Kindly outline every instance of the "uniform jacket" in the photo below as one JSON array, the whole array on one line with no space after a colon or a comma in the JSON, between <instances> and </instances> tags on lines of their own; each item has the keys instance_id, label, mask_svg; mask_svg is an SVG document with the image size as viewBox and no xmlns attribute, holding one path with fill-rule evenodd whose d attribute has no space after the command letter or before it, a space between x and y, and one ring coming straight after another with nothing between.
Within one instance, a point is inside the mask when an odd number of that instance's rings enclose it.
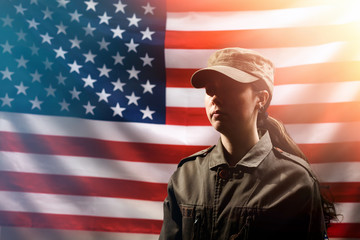
<instances>
[{"instance_id":1,"label":"uniform jacket","mask_svg":"<svg viewBox=\"0 0 360 240\"><path fill-rule=\"evenodd\" d=\"M164 221L159 240L184 239L203 239L207 240L242 239L323 239L326 231L323 217L322 208L318 184L315 177L306 161L273 147L267 131L259 141L234 167L230 167L224 158L221 141L216 145L182 160L168 183L168 195L164 202Z\"/></svg>"}]
</instances>

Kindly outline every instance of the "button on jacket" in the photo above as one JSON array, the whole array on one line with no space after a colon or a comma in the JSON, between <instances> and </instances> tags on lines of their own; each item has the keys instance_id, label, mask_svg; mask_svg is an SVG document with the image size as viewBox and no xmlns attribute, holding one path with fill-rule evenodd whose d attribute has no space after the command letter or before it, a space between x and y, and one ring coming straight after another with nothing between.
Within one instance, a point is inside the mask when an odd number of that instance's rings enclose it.
<instances>
[{"instance_id":1,"label":"button on jacket","mask_svg":"<svg viewBox=\"0 0 360 240\"><path fill-rule=\"evenodd\" d=\"M304 160L273 147L267 131L255 146L233 167L229 166L224 157L221 141L216 145L182 160L168 183L168 195L164 202L164 221L159 239L203 239L207 240L242 239L323 239L326 232L318 184L307 162Z\"/></svg>"}]
</instances>

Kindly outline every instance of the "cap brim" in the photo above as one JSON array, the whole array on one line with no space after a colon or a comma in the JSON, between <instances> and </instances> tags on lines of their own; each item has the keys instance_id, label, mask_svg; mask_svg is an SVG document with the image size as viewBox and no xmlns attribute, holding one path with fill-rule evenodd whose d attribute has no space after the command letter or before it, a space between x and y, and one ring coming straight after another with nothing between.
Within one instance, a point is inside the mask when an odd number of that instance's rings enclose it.
<instances>
[{"instance_id":1,"label":"cap brim","mask_svg":"<svg viewBox=\"0 0 360 240\"><path fill-rule=\"evenodd\" d=\"M190 81L191 81L192 86L196 88L202 88L205 86L206 80L210 79L211 78L216 77L216 73L218 73L226 76L236 81L243 83L250 83L259 80L259 78L243 71L239 70L238 69L226 66L210 66L212 67L207 67L199 70L195 72L192 76Z\"/></svg>"}]
</instances>

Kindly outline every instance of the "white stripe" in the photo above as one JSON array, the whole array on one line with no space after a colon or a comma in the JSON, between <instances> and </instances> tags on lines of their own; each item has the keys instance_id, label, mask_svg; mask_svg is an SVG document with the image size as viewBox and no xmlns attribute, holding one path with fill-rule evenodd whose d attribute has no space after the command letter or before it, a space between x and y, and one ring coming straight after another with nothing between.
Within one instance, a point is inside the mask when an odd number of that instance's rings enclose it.
<instances>
[{"instance_id":1,"label":"white stripe","mask_svg":"<svg viewBox=\"0 0 360 240\"><path fill-rule=\"evenodd\" d=\"M290 28L298 27L323 26L355 22L360 20L359 14L357 14L359 5L353 0L348 1L338 1L336 5L333 0L331 5L316 6L310 7L260 11L222 12L167 12L167 20L166 29L172 31L217 31L236 30L259 29Z\"/></svg>"},{"instance_id":2,"label":"white stripe","mask_svg":"<svg viewBox=\"0 0 360 240\"><path fill-rule=\"evenodd\" d=\"M331 43L314 46L300 47L274 48L254 49L272 61L277 68L281 68L295 66L330 62L353 61L360 61L360 51L356 51L359 49L358 42L333 42ZM208 57L217 49L165 49L165 60L167 68L182 69L196 69L206 67Z\"/></svg>"},{"instance_id":3,"label":"white stripe","mask_svg":"<svg viewBox=\"0 0 360 240\"><path fill-rule=\"evenodd\" d=\"M275 86L271 105L287 105L300 104L323 103L360 102L360 81L350 81L348 82L316 83L312 84L292 84ZM184 88L167 88L166 97L166 105L169 107L189 107L204 108L204 97L205 93L204 89Z\"/></svg>"},{"instance_id":4,"label":"white stripe","mask_svg":"<svg viewBox=\"0 0 360 240\"><path fill-rule=\"evenodd\" d=\"M138 181L160 183L168 183L169 178L176 168L176 164L145 163L141 162L132 162L85 157L63 156L59 156L39 154L34 154L0 151L0 171L8 171L34 173L45 174L68 175L77 176L96 177L116 179L120 179Z\"/></svg>"},{"instance_id":5,"label":"white stripe","mask_svg":"<svg viewBox=\"0 0 360 240\"><path fill-rule=\"evenodd\" d=\"M353 142L360 141L360 122L345 122L343 123L325 123L303 124L289 124L285 125L287 130L296 143L301 144L331 143L346 142ZM336 151L336 149L333 150Z\"/></svg>"},{"instance_id":6,"label":"white stripe","mask_svg":"<svg viewBox=\"0 0 360 240\"><path fill-rule=\"evenodd\" d=\"M159 124L130 123L118 122L111 122L73 118L48 116L2 112L0 120L0 131L9 131L13 132L63 136L84 137L107 140L131 142L166 144L179 145L210 145L215 144L219 134L211 127L187 126L175 126Z\"/></svg>"},{"instance_id":7,"label":"white stripe","mask_svg":"<svg viewBox=\"0 0 360 240\"><path fill-rule=\"evenodd\" d=\"M75 230L53 229L47 229L19 227L6 227L2 226L1 228L0 239L7 240L42 240L46 239L67 240L71 239L82 240L99 240L97 239L106 240L157 240L160 235L154 234L126 233L114 232L87 231L81 230Z\"/></svg>"},{"instance_id":8,"label":"white stripe","mask_svg":"<svg viewBox=\"0 0 360 240\"><path fill-rule=\"evenodd\" d=\"M335 206L338 214L342 214L343 216L344 217L340 217L341 223L360 223L360 214L357 213L360 213L360 203L335 203Z\"/></svg>"},{"instance_id":9,"label":"white stripe","mask_svg":"<svg viewBox=\"0 0 360 240\"><path fill-rule=\"evenodd\" d=\"M163 203L161 202L137 200L116 198L96 197L73 196L67 195L44 194L40 193L30 193L18 192L0 191L0 211L13 211L38 213L59 214L79 215L84 216L93 216L108 217L127 218L150 219L163 220Z\"/></svg>"},{"instance_id":10,"label":"white stripe","mask_svg":"<svg viewBox=\"0 0 360 240\"><path fill-rule=\"evenodd\" d=\"M321 163L311 164L311 166L314 171L319 179L320 182L360 182L360 162L337 162L335 163ZM339 161L346 161L346 157L343 158L345 159L339 159Z\"/></svg>"}]
</instances>

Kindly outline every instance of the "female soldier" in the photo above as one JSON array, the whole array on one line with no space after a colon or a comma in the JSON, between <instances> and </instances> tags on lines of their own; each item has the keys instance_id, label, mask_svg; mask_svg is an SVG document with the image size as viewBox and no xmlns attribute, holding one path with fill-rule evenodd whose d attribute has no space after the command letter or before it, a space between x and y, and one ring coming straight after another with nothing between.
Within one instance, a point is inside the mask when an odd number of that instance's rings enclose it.
<instances>
[{"instance_id":1,"label":"female soldier","mask_svg":"<svg viewBox=\"0 0 360 240\"><path fill-rule=\"evenodd\" d=\"M334 205L324 201L319 191L319 184L303 154L286 132L282 124L273 118L267 116L266 110L270 103L274 89L273 65L270 61L256 52L240 48L226 48L216 52L209 58L208 67L196 71L190 81L195 88L206 88L205 102L206 112L211 125L221 134L217 144L182 160L168 183L168 195L164 203L164 221L159 239L307 239L326 239L326 225L335 214Z\"/></svg>"}]
</instances>

